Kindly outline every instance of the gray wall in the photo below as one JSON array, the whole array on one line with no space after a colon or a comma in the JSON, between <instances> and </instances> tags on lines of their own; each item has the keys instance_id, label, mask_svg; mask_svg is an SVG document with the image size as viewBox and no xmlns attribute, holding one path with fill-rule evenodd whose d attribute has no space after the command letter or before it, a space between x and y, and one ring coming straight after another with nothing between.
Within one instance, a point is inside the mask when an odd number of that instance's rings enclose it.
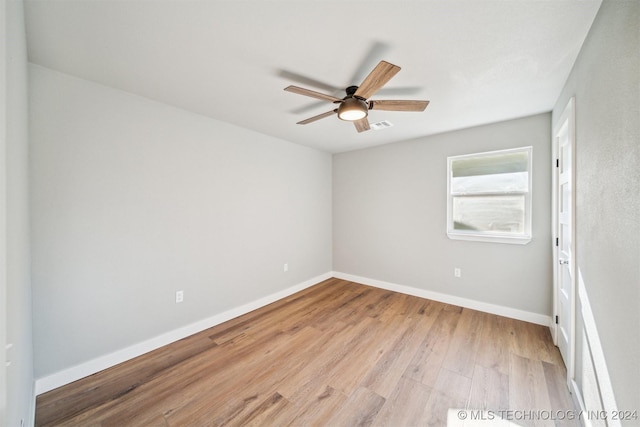
<instances>
[{"instance_id":1,"label":"gray wall","mask_svg":"<svg viewBox=\"0 0 640 427\"><path fill-rule=\"evenodd\" d=\"M206 318L293 286L331 270L331 155L289 143L41 67L32 65L30 106L33 260L33 283L35 370L37 379ZM176 290L184 290L185 301L179 305L174 302ZM283 263L289 264L289 272L283 272Z\"/></svg>"},{"instance_id":2,"label":"gray wall","mask_svg":"<svg viewBox=\"0 0 640 427\"><path fill-rule=\"evenodd\" d=\"M576 219L577 227L576 244L577 266L581 272L595 319L619 409L624 410L640 410L640 142L640 1L604 0L572 72L553 111L554 119L561 114L569 98L576 96Z\"/></svg>"},{"instance_id":3,"label":"gray wall","mask_svg":"<svg viewBox=\"0 0 640 427\"><path fill-rule=\"evenodd\" d=\"M552 272L551 259L550 191L551 185L550 114L540 115L427 137L411 141L334 155L333 174L333 266L335 271L499 305L545 315L551 315L552 296L551 291ZM511 148L533 145L533 240L527 245L502 244L451 240L446 236L447 156ZM462 268L462 278L454 278L454 267Z\"/></svg>"},{"instance_id":4,"label":"gray wall","mask_svg":"<svg viewBox=\"0 0 640 427\"><path fill-rule=\"evenodd\" d=\"M6 358L11 363L6 372L6 419L0 418L0 425L5 421L7 426L20 426L23 419L27 425L33 421L34 400L33 359L31 308L28 187L28 116L26 44L22 1L7 1L6 6L6 31L2 34L7 44L6 79L1 82L6 85L6 168L1 168L6 184L6 195L4 211L6 218L6 253L5 257L6 273L6 311L2 305L1 315L6 323L6 343L13 345L6 351Z\"/></svg>"}]
</instances>

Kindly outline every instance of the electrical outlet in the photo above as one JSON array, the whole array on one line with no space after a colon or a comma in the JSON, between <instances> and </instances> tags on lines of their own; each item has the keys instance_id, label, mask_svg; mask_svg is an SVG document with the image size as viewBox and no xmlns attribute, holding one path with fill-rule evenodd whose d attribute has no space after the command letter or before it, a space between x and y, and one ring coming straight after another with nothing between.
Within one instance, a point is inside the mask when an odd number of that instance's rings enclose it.
<instances>
[{"instance_id":1,"label":"electrical outlet","mask_svg":"<svg viewBox=\"0 0 640 427\"><path fill-rule=\"evenodd\" d=\"M175 301L176 303L180 303L184 301L184 291L180 290L181 291L176 291L175 296Z\"/></svg>"},{"instance_id":2,"label":"electrical outlet","mask_svg":"<svg viewBox=\"0 0 640 427\"><path fill-rule=\"evenodd\" d=\"M283 267L283 270L284 272L288 272L288 263L285 263Z\"/></svg>"},{"instance_id":3,"label":"electrical outlet","mask_svg":"<svg viewBox=\"0 0 640 427\"><path fill-rule=\"evenodd\" d=\"M456 267L455 269L454 267L454 277L459 278L461 277L461 269Z\"/></svg>"}]
</instances>

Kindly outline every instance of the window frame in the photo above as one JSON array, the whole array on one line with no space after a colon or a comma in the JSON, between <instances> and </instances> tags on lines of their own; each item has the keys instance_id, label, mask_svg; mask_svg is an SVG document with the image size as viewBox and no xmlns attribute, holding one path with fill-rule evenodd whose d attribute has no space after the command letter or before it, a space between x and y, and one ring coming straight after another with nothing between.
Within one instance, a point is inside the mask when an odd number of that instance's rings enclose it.
<instances>
[{"instance_id":1,"label":"window frame","mask_svg":"<svg viewBox=\"0 0 640 427\"><path fill-rule=\"evenodd\" d=\"M447 212L446 219L447 223L446 228L448 238L455 240L461 240L525 245L530 242L532 238L532 214L533 180L533 146L527 146L508 149L483 152L452 156L447 156ZM495 231L457 230L453 228L453 206L454 198L461 196L452 194L452 165L457 160L495 156L501 154L516 153L519 152L526 152L528 159L528 192L508 192L476 193L480 196L493 196L504 195L523 194L525 203L524 212L524 230L522 234L517 234Z\"/></svg>"}]
</instances>

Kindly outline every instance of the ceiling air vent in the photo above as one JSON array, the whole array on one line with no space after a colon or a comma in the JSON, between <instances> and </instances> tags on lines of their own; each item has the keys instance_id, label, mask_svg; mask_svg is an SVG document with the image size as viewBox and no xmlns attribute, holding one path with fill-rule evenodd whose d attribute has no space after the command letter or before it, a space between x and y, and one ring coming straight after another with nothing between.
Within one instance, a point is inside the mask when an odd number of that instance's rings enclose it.
<instances>
[{"instance_id":1,"label":"ceiling air vent","mask_svg":"<svg viewBox=\"0 0 640 427\"><path fill-rule=\"evenodd\" d=\"M380 130L388 128L393 126L394 125L390 122L385 120L379 122L370 124L370 128L373 130Z\"/></svg>"}]
</instances>

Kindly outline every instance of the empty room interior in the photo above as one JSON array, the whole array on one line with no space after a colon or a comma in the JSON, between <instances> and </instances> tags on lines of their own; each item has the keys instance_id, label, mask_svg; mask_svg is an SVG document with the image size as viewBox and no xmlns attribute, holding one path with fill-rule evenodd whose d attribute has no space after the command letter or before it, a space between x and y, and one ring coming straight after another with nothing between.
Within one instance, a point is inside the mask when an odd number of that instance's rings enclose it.
<instances>
[{"instance_id":1,"label":"empty room interior","mask_svg":"<svg viewBox=\"0 0 640 427\"><path fill-rule=\"evenodd\" d=\"M547 425L640 426L640 4L639 0L273 1L3 0L0 4L2 55L0 315L0 425L4 426L421 425Z\"/></svg>"}]
</instances>

